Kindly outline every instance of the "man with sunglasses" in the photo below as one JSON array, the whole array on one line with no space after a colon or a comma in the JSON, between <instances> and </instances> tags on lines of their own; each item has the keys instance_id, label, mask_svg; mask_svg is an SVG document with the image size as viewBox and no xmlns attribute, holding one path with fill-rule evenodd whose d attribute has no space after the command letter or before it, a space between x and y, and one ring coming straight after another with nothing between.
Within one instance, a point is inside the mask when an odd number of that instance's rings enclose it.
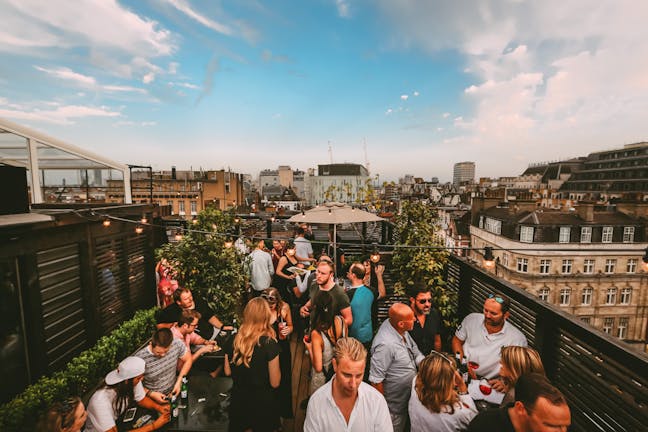
<instances>
[{"instance_id":1,"label":"man with sunglasses","mask_svg":"<svg viewBox=\"0 0 648 432\"><path fill-rule=\"evenodd\" d=\"M414 311L415 320L413 328L409 332L410 336L414 339L419 349L426 356L433 350L441 352L441 320L438 311L432 307L432 295L429 287L422 285L412 288L409 296L411 309Z\"/></svg>"},{"instance_id":2,"label":"man with sunglasses","mask_svg":"<svg viewBox=\"0 0 648 432\"><path fill-rule=\"evenodd\" d=\"M171 327L171 331L175 339L179 339L184 343L187 350L191 351L191 346L202 346L192 353L192 361L196 362L200 357L206 353L216 351L216 341L207 340L196 333L195 330L198 326L201 313L195 310L183 310L177 323ZM182 364L180 361L177 367L182 368Z\"/></svg>"},{"instance_id":3,"label":"man with sunglasses","mask_svg":"<svg viewBox=\"0 0 648 432\"><path fill-rule=\"evenodd\" d=\"M466 316L456 331L452 341L452 348L454 352L466 357L469 362L475 366L468 368L471 375L492 379L498 376L500 367L500 351L503 346L528 346L527 340L523 333L507 321L510 315L510 299L498 294L490 294L484 303L483 314L477 313L472 313Z\"/></svg>"}]
</instances>

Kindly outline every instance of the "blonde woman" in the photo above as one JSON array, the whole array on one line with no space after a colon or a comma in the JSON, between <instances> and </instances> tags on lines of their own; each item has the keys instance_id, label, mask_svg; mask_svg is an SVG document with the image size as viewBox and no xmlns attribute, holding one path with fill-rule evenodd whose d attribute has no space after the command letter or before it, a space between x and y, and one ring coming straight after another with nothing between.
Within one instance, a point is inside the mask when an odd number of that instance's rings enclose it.
<instances>
[{"instance_id":1,"label":"blonde woman","mask_svg":"<svg viewBox=\"0 0 648 432\"><path fill-rule=\"evenodd\" d=\"M241 431L268 432L280 430L278 403L274 390L279 386L281 378L279 359L280 349L276 339L276 334L272 327L277 315L272 313L267 301L260 296L251 300L245 307L242 324L233 342L233 354L231 364L227 355L225 357L225 374L233 378L229 419L229 431L237 432Z\"/></svg>"},{"instance_id":2,"label":"blonde woman","mask_svg":"<svg viewBox=\"0 0 648 432\"><path fill-rule=\"evenodd\" d=\"M291 314L290 307L282 298L278 289L271 287L261 293L261 298L267 301L272 313L276 319L273 326L278 338L278 342L281 349L279 359L281 374L281 382L277 391L277 395L279 402L280 416L283 418L293 418L292 405L291 355L289 338L293 331L293 324Z\"/></svg>"},{"instance_id":3,"label":"blonde woman","mask_svg":"<svg viewBox=\"0 0 648 432\"><path fill-rule=\"evenodd\" d=\"M517 381L520 376L528 373L539 373L545 376L545 371L539 353L535 350L531 348L518 346L506 346L501 349L500 370L499 375L503 387L502 390L506 394L500 406L504 406L515 401L515 395L514 388Z\"/></svg>"},{"instance_id":4,"label":"blonde woman","mask_svg":"<svg viewBox=\"0 0 648 432\"><path fill-rule=\"evenodd\" d=\"M448 432L462 431L466 430L470 422L478 413L472 398L467 393L467 387L457 370L455 362L444 355L433 350L426 358L421 361L417 375L414 379L408 408L411 425L411 431Z\"/></svg>"}]
</instances>

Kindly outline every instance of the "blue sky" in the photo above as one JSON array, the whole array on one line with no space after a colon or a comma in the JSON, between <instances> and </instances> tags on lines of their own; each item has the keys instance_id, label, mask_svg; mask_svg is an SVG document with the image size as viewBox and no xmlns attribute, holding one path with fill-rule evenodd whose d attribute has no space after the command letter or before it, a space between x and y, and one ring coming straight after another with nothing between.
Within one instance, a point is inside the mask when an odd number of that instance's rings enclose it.
<instances>
[{"instance_id":1,"label":"blue sky","mask_svg":"<svg viewBox=\"0 0 648 432\"><path fill-rule=\"evenodd\" d=\"M329 162L329 142L334 162L365 162L365 148L371 171L382 179L395 179L405 174L450 180L454 162L475 160L478 176L506 176L520 174L529 163L572 157L648 139L646 115L648 99L648 3L632 1L557 1L527 2L519 0L449 1L378 0L228 1L166 0L117 1L113 0L4 0L0 5L3 24L0 33L0 116L129 164L151 164L156 168L227 168L256 176L259 170L286 164L302 169Z\"/></svg>"}]
</instances>

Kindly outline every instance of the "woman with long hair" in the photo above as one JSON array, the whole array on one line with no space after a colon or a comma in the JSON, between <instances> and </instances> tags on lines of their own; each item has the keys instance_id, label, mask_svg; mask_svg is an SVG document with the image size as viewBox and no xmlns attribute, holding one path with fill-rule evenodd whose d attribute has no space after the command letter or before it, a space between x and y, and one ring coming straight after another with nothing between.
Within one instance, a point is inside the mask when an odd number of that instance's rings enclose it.
<instances>
[{"instance_id":1,"label":"woman with long hair","mask_svg":"<svg viewBox=\"0 0 648 432\"><path fill-rule=\"evenodd\" d=\"M333 299L331 295L328 291L320 291L315 298L312 304L312 330L310 334L310 341L305 335L304 342L311 359L312 371L311 371L310 394L313 394L316 390L327 382L333 375L333 369L332 362L334 346L338 339L347 336L348 329L344 319L339 315L334 315L333 303Z\"/></svg>"},{"instance_id":2,"label":"woman with long hair","mask_svg":"<svg viewBox=\"0 0 648 432\"><path fill-rule=\"evenodd\" d=\"M294 273L287 270L291 267L303 267L295 257L295 248L292 242L288 244L288 246L284 254L279 258L273 278L272 286L278 289L281 294L282 298L292 306L293 302L292 298L295 296L294 289L297 283L296 281L297 275Z\"/></svg>"},{"instance_id":3,"label":"woman with long hair","mask_svg":"<svg viewBox=\"0 0 648 432\"><path fill-rule=\"evenodd\" d=\"M545 376L545 371L539 353L535 350L531 348L518 346L506 346L501 349L500 368L500 378L504 388L505 396L500 406L504 406L515 401L515 395L514 388L517 381L520 376L528 373L539 373Z\"/></svg>"},{"instance_id":4,"label":"woman with long hair","mask_svg":"<svg viewBox=\"0 0 648 432\"><path fill-rule=\"evenodd\" d=\"M251 299L244 309L242 323L233 343L233 352L231 364L228 355L225 356L225 374L233 378L229 419L229 431L237 432L241 431L268 432L280 430L280 419L275 389L279 387L281 379L279 359L280 348L276 339L276 333L272 326L277 315L272 313L267 301L260 297Z\"/></svg>"},{"instance_id":5,"label":"woman with long hair","mask_svg":"<svg viewBox=\"0 0 648 432\"><path fill-rule=\"evenodd\" d=\"M145 362L141 357L128 357L120 362L118 368L107 374L102 385L92 396L88 405L88 420L85 432L117 432L116 422L121 415L131 406L135 403L140 406L157 411L161 414L151 425L147 425L131 430L145 432L158 429L165 425L170 419L169 406L159 404L150 399L142 384L145 370Z\"/></svg>"},{"instance_id":6,"label":"woman with long hair","mask_svg":"<svg viewBox=\"0 0 648 432\"><path fill-rule=\"evenodd\" d=\"M414 379L408 408L411 425L411 431L449 432L462 431L466 430L470 422L477 414L477 409L472 399L467 393L467 386L458 372L454 361L440 353L433 351L421 361L417 375Z\"/></svg>"},{"instance_id":7,"label":"woman with long hair","mask_svg":"<svg viewBox=\"0 0 648 432\"><path fill-rule=\"evenodd\" d=\"M271 287L261 293L261 298L267 301L271 311L275 316L275 321L273 325L281 351L279 355L279 359L281 375L280 387L276 390L279 402L280 417L285 418L293 418L292 405L291 355L289 338L293 331L293 324L291 314L290 307L282 298L278 289Z\"/></svg>"},{"instance_id":8,"label":"woman with long hair","mask_svg":"<svg viewBox=\"0 0 648 432\"><path fill-rule=\"evenodd\" d=\"M41 418L37 426L36 430L40 432L80 432L86 422L87 414L84 405L79 397L70 397L62 401L54 402L48 409Z\"/></svg>"}]
</instances>

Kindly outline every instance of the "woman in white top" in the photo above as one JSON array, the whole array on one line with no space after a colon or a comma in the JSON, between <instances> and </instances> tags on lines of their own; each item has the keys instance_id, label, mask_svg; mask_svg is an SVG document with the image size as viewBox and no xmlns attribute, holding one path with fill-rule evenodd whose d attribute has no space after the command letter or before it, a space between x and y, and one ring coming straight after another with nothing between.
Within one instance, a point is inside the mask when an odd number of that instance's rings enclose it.
<instances>
[{"instance_id":1,"label":"woman in white top","mask_svg":"<svg viewBox=\"0 0 648 432\"><path fill-rule=\"evenodd\" d=\"M412 432L424 431L429 432L454 432L466 430L470 422L478 413L472 398L467 393L467 387L457 369L454 361L433 350L420 364L417 376L413 380L412 390L408 408Z\"/></svg>"},{"instance_id":2,"label":"woman in white top","mask_svg":"<svg viewBox=\"0 0 648 432\"><path fill-rule=\"evenodd\" d=\"M161 415L152 423L130 431L147 432L159 429L170 420L169 405L160 405L150 399L141 382L143 378L145 369L145 361L138 357L128 357L119 364L118 368L107 374L104 385L94 393L89 402L87 410L88 416L85 432L117 432L116 421L125 411L128 407L135 404L149 409L158 411Z\"/></svg>"}]
</instances>

